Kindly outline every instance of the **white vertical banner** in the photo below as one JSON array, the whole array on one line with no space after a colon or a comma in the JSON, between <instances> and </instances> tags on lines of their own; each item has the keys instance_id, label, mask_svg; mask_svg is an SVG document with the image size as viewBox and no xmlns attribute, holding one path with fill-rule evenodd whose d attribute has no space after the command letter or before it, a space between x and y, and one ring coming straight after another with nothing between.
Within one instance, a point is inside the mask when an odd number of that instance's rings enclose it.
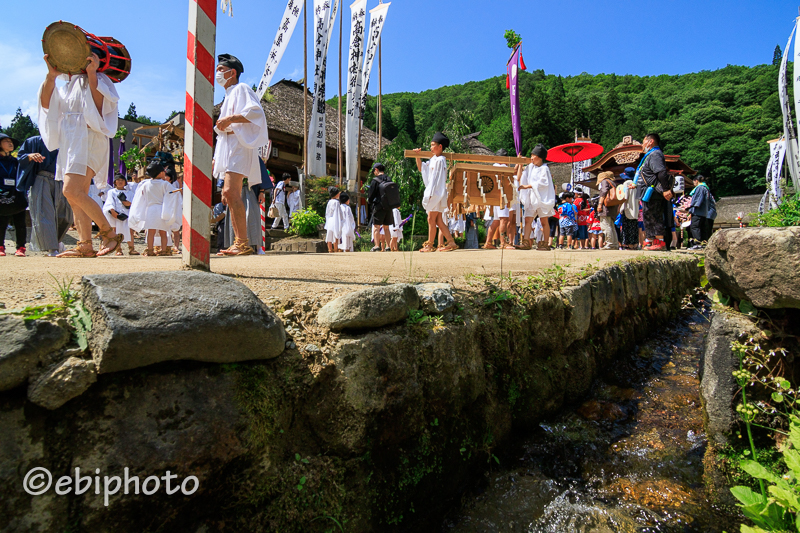
<instances>
[{"instance_id":1,"label":"white vertical banner","mask_svg":"<svg viewBox=\"0 0 800 533\"><path fill-rule=\"evenodd\" d=\"M330 38L338 8L338 0L335 0L332 10L329 0L314 0L315 28L315 65L314 98L312 107L311 122L309 126L307 153L309 164L309 174L315 176L327 176L326 162L326 119L325 88L327 56L330 42Z\"/></svg>"},{"instance_id":2,"label":"white vertical banner","mask_svg":"<svg viewBox=\"0 0 800 533\"><path fill-rule=\"evenodd\" d=\"M365 57L361 77L360 113L362 117L366 106L368 86L370 77L371 70L378 47L382 30L390 3L379 4L379 5L370 11L370 21L369 32L366 37L367 38Z\"/></svg>"},{"instance_id":3,"label":"white vertical banner","mask_svg":"<svg viewBox=\"0 0 800 533\"><path fill-rule=\"evenodd\" d=\"M360 118L359 108L361 81L361 67L363 55L363 45L366 9L366 0L357 0L351 4L351 28L347 78L347 109L345 138L346 150L346 173L350 190L355 190L358 179L358 130Z\"/></svg>"},{"instance_id":4,"label":"white vertical banner","mask_svg":"<svg viewBox=\"0 0 800 533\"><path fill-rule=\"evenodd\" d=\"M266 63L264 72L257 88L256 93L260 101L270 85L271 80L279 64L298 21L303 5L302 0L288 0L287 6L282 17Z\"/></svg>"},{"instance_id":5,"label":"white vertical banner","mask_svg":"<svg viewBox=\"0 0 800 533\"><path fill-rule=\"evenodd\" d=\"M792 38L797 28L797 21L790 35L782 58L779 74L779 97L783 116L784 134L786 144L785 149L786 157L792 181L796 189L800 186L800 155L798 151L797 137L791 114L791 109L788 97L787 64L788 58L788 52L792 42ZM795 81L795 90L798 90L798 81Z\"/></svg>"},{"instance_id":6,"label":"white vertical banner","mask_svg":"<svg viewBox=\"0 0 800 533\"><path fill-rule=\"evenodd\" d=\"M766 180L771 204L780 205L783 194L780 184L781 172L785 155L786 147L785 139L782 137L781 139L770 143L770 157L766 173Z\"/></svg>"}]
</instances>

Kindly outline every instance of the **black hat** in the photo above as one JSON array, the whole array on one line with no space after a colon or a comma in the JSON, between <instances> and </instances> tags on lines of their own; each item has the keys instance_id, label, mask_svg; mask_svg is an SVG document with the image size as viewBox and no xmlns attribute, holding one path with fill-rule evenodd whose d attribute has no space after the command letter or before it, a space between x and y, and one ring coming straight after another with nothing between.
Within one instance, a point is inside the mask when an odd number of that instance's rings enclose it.
<instances>
[{"instance_id":1,"label":"black hat","mask_svg":"<svg viewBox=\"0 0 800 533\"><path fill-rule=\"evenodd\" d=\"M450 139L441 132L436 132L431 140L434 142L440 144L445 148L448 148L450 143Z\"/></svg>"},{"instance_id":2,"label":"black hat","mask_svg":"<svg viewBox=\"0 0 800 533\"><path fill-rule=\"evenodd\" d=\"M332 198L336 196L340 191L337 187L333 186L331 186L328 188L329 196Z\"/></svg>"},{"instance_id":3,"label":"black hat","mask_svg":"<svg viewBox=\"0 0 800 533\"><path fill-rule=\"evenodd\" d=\"M237 79L241 76L244 71L243 65L239 59L229 54L220 54L218 57L218 64L224 66L231 68L237 71Z\"/></svg>"},{"instance_id":4,"label":"black hat","mask_svg":"<svg viewBox=\"0 0 800 533\"><path fill-rule=\"evenodd\" d=\"M380 170L381 172L385 171L385 167L382 163L378 162L375 162L372 168L373 172L376 169Z\"/></svg>"},{"instance_id":5,"label":"black hat","mask_svg":"<svg viewBox=\"0 0 800 533\"><path fill-rule=\"evenodd\" d=\"M161 173L165 171L164 167L160 163L153 161L147 166L146 170L146 174L152 178L157 178Z\"/></svg>"},{"instance_id":6,"label":"black hat","mask_svg":"<svg viewBox=\"0 0 800 533\"><path fill-rule=\"evenodd\" d=\"M4 133L0 133L0 141L3 139L7 138L11 140L14 146L14 150L18 148L20 143L15 139L11 137Z\"/></svg>"},{"instance_id":7,"label":"black hat","mask_svg":"<svg viewBox=\"0 0 800 533\"><path fill-rule=\"evenodd\" d=\"M339 197L339 199L340 203L345 204L350 198L349 194L346 192L342 192Z\"/></svg>"},{"instance_id":8,"label":"black hat","mask_svg":"<svg viewBox=\"0 0 800 533\"><path fill-rule=\"evenodd\" d=\"M547 149L541 144L537 144L532 150L530 154L535 155L542 159L543 161L546 160L547 154Z\"/></svg>"},{"instance_id":9,"label":"black hat","mask_svg":"<svg viewBox=\"0 0 800 533\"><path fill-rule=\"evenodd\" d=\"M497 150L495 153L496 156L501 156L503 157L508 156L508 152L504 149L500 148L502 149Z\"/></svg>"}]
</instances>

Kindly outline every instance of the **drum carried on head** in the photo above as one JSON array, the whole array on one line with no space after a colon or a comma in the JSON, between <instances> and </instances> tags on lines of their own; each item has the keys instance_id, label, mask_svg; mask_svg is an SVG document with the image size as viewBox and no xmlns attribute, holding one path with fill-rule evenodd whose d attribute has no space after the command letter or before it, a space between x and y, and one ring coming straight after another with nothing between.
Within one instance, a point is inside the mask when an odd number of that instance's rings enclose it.
<instances>
[{"instance_id":1,"label":"drum carried on head","mask_svg":"<svg viewBox=\"0 0 800 533\"><path fill-rule=\"evenodd\" d=\"M97 54L100 60L98 71L106 74L113 82L118 83L128 77L131 67L131 58L124 45L112 37L99 37L87 32L78 26L64 21L59 21L47 26L42 39L44 53L48 55L48 62L58 71L69 75L84 73L88 62L87 58L93 53Z\"/></svg>"}]
</instances>

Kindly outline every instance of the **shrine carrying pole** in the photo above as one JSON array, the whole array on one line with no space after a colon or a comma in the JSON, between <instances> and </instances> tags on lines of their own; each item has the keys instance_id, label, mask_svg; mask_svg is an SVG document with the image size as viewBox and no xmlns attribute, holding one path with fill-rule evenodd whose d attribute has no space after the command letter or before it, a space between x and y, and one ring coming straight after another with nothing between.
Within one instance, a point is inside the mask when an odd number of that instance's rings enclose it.
<instances>
[{"instance_id":1,"label":"shrine carrying pole","mask_svg":"<svg viewBox=\"0 0 800 533\"><path fill-rule=\"evenodd\" d=\"M216 0L190 0L187 42L187 58L184 169L183 229L182 234L183 249L182 256L183 264L189 268L210 271L210 219L212 195L213 111L216 27Z\"/></svg>"}]
</instances>

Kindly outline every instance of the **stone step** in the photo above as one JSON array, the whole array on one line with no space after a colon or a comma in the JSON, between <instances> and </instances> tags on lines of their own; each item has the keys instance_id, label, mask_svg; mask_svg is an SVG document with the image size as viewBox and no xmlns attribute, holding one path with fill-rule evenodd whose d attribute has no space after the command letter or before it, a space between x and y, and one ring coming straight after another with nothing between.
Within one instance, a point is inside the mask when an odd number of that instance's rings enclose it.
<instances>
[{"instance_id":1,"label":"stone step","mask_svg":"<svg viewBox=\"0 0 800 533\"><path fill-rule=\"evenodd\" d=\"M327 253L327 244L322 240L291 240L287 241L272 241L270 251L287 252L316 253Z\"/></svg>"}]
</instances>

